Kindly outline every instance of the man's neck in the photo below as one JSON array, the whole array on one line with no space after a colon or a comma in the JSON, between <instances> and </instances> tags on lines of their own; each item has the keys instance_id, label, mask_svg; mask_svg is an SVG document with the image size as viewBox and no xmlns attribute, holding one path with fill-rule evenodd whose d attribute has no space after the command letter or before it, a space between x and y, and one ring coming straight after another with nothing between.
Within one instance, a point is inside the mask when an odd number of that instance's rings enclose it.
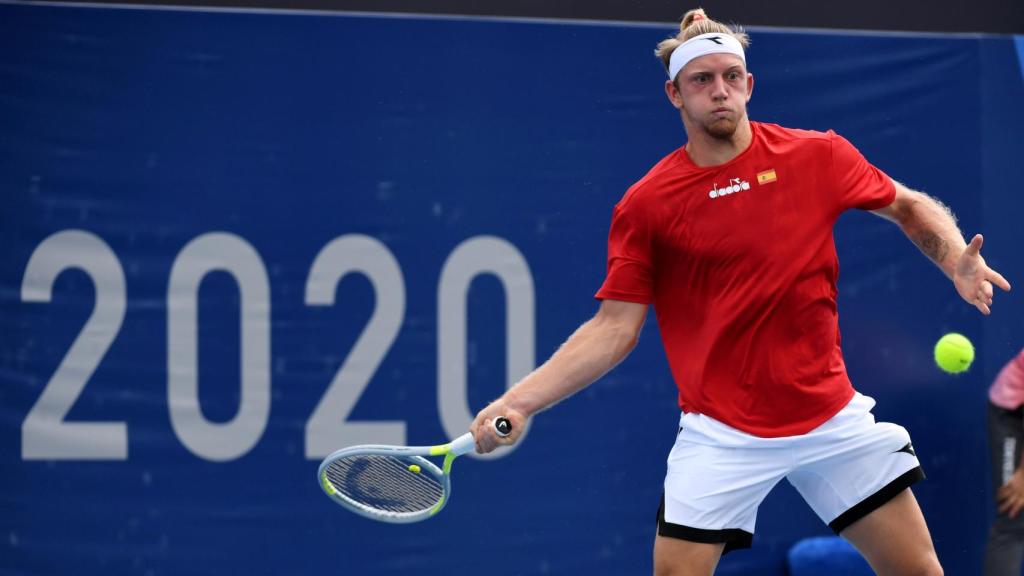
<instances>
[{"instance_id":1,"label":"man's neck","mask_svg":"<svg viewBox=\"0 0 1024 576\"><path fill-rule=\"evenodd\" d=\"M709 167L724 164L730 161L747 149L752 141L752 130L749 122L745 117L743 122L739 125L731 138L727 139L716 138L703 131L694 131L698 134L689 135L685 150L692 162L699 167Z\"/></svg>"}]
</instances>

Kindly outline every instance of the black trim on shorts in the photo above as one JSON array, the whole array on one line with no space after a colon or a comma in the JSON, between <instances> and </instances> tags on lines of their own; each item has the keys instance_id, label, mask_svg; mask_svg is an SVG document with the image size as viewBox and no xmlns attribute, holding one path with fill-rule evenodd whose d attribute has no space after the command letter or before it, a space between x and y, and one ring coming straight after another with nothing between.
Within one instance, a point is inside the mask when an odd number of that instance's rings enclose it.
<instances>
[{"instance_id":1,"label":"black trim on shorts","mask_svg":"<svg viewBox=\"0 0 1024 576\"><path fill-rule=\"evenodd\" d=\"M830 522L829 526L837 535L857 521L863 518L897 496L901 491L926 478L922 468L918 466L901 475L872 495L866 498Z\"/></svg>"},{"instance_id":2,"label":"black trim on shorts","mask_svg":"<svg viewBox=\"0 0 1024 576\"><path fill-rule=\"evenodd\" d=\"M717 530L701 529L667 522L664 517L664 494L658 510L657 519L658 526L657 535L699 543L724 543L725 547L722 553L723 555L735 550L746 549L752 547L753 534L740 529L725 529Z\"/></svg>"}]
</instances>

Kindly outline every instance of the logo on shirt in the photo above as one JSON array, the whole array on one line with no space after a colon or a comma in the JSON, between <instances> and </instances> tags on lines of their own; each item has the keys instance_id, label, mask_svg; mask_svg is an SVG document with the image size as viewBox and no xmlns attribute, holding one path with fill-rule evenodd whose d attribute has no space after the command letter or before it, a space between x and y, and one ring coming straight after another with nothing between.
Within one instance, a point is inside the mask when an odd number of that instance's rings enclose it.
<instances>
[{"instance_id":1,"label":"logo on shirt","mask_svg":"<svg viewBox=\"0 0 1024 576\"><path fill-rule=\"evenodd\" d=\"M759 185L761 185L777 181L777 176L774 169L769 169L771 170L764 171L757 174L757 180Z\"/></svg>"},{"instance_id":2,"label":"logo on shirt","mask_svg":"<svg viewBox=\"0 0 1024 576\"><path fill-rule=\"evenodd\" d=\"M907 444L898 450L892 453L906 453L912 456L916 457L916 453L911 443L907 443Z\"/></svg>"},{"instance_id":3,"label":"logo on shirt","mask_svg":"<svg viewBox=\"0 0 1024 576\"><path fill-rule=\"evenodd\" d=\"M713 188L709 193L709 198L714 199L750 189L750 183L739 178L729 179L729 185L721 188L717 187L717 183L713 184Z\"/></svg>"}]
</instances>

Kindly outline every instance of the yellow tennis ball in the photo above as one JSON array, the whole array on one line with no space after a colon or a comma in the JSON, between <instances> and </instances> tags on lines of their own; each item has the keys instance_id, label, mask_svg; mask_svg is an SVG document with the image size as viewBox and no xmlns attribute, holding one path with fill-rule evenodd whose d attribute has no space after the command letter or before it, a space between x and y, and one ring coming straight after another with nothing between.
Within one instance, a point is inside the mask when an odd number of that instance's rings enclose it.
<instances>
[{"instance_id":1,"label":"yellow tennis ball","mask_svg":"<svg viewBox=\"0 0 1024 576\"><path fill-rule=\"evenodd\" d=\"M412 472L417 474L421 472L421 469L419 465L413 464L409 465L408 469Z\"/></svg>"},{"instance_id":2,"label":"yellow tennis ball","mask_svg":"<svg viewBox=\"0 0 1024 576\"><path fill-rule=\"evenodd\" d=\"M943 371L954 374L964 372L970 367L975 355L975 351L971 342L963 335L956 333L948 333L940 338L934 347L934 355L936 363Z\"/></svg>"}]
</instances>

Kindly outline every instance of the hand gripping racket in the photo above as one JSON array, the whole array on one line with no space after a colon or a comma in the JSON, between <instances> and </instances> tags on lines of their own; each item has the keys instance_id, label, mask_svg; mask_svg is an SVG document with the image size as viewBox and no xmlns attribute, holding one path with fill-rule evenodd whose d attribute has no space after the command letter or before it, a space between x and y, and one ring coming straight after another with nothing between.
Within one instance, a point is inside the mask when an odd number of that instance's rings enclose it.
<instances>
[{"instance_id":1,"label":"hand gripping racket","mask_svg":"<svg viewBox=\"0 0 1024 576\"><path fill-rule=\"evenodd\" d=\"M318 480L322 489L333 501L358 514L374 520L393 523L408 523L424 520L438 513L448 502L451 492L450 469L455 458L474 450L475 442L471 433L467 433L449 443L435 446L408 447L380 445L364 445L345 448L328 455L318 468ZM507 437L512 429L510 421L501 416L493 422L498 436ZM440 468L423 456L443 456L444 460Z\"/></svg>"}]
</instances>

